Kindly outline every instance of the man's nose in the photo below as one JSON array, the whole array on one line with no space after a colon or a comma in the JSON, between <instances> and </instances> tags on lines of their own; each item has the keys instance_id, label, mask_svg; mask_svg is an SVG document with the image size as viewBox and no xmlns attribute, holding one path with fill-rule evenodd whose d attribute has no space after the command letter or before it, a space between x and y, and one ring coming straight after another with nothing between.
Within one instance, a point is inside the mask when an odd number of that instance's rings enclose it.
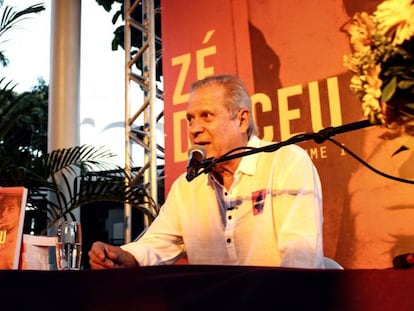
<instances>
[{"instance_id":1,"label":"man's nose","mask_svg":"<svg viewBox=\"0 0 414 311\"><path fill-rule=\"evenodd\" d=\"M193 135L197 135L197 134L202 132L204 128L202 124L198 121L194 120L189 127L189 132Z\"/></svg>"}]
</instances>

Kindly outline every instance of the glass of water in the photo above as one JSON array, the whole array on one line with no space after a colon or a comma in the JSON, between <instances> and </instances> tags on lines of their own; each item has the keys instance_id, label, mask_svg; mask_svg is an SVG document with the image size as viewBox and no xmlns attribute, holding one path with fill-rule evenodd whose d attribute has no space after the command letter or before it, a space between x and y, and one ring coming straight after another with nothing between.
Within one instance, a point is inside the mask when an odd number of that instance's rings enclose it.
<instances>
[{"instance_id":1,"label":"glass of water","mask_svg":"<svg viewBox=\"0 0 414 311\"><path fill-rule=\"evenodd\" d=\"M81 223L74 221L63 221L58 225L57 230L56 258L57 266L58 270L80 270L81 263L82 247L82 236Z\"/></svg>"}]
</instances>

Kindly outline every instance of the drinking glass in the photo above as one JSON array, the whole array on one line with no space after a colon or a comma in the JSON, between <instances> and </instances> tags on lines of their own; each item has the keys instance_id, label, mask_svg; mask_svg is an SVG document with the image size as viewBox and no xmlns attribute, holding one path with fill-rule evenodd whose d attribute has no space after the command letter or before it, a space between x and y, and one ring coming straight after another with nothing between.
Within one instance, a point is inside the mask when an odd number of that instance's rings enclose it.
<instances>
[{"instance_id":1,"label":"drinking glass","mask_svg":"<svg viewBox=\"0 0 414 311\"><path fill-rule=\"evenodd\" d=\"M57 227L56 259L57 265L58 270L80 270L81 263L82 247L82 236L81 223L74 221L62 221Z\"/></svg>"}]
</instances>

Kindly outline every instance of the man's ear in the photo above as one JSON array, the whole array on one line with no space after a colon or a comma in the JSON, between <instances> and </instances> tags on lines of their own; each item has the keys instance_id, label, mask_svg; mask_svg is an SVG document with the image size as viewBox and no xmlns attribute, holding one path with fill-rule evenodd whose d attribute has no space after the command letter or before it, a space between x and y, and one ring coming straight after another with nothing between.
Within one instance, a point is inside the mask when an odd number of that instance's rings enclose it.
<instances>
[{"instance_id":1,"label":"man's ear","mask_svg":"<svg viewBox=\"0 0 414 311\"><path fill-rule=\"evenodd\" d=\"M242 109L244 110L239 111L238 115L240 130L243 132L247 132L247 130L249 126L249 120L250 114L248 110L246 109Z\"/></svg>"}]
</instances>

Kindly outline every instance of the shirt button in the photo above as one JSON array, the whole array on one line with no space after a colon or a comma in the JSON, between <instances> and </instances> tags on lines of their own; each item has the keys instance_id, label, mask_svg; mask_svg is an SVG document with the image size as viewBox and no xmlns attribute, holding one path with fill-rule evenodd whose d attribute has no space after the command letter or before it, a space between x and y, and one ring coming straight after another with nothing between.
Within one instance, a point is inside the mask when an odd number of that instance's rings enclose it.
<instances>
[{"instance_id":1,"label":"shirt button","mask_svg":"<svg viewBox=\"0 0 414 311\"><path fill-rule=\"evenodd\" d=\"M229 214L228 219L231 220L232 218L231 214L230 216Z\"/></svg>"},{"instance_id":2,"label":"shirt button","mask_svg":"<svg viewBox=\"0 0 414 311\"><path fill-rule=\"evenodd\" d=\"M227 196L229 194L226 192L224 192L225 196Z\"/></svg>"},{"instance_id":3,"label":"shirt button","mask_svg":"<svg viewBox=\"0 0 414 311\"><path fill-rule=\"evenodd\" d=\"M227 243L231 243L231 239L229 237L226 241Z\"/></svg>"}]
</instances>

